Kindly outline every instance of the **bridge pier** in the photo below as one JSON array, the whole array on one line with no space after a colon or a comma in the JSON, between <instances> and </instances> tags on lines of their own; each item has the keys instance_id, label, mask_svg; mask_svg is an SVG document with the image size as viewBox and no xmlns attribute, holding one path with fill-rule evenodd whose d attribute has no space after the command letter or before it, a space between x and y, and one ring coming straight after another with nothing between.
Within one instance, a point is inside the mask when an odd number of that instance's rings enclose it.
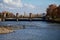
<instances>
[{"instance_id":1,"label":"bridge pier","mask_svg":"<svg viewBox=\"0 0 60 40\"><path fill-rule=\"evenodd\" d=\"M15 20L18 21L18 19Z\"/></svg>"},{"instance_id":2,"label":"bridge pier","mask_svg":"<svg viewBox=\"0 0 60 40\"><path fill-rule=\"evenodd\" d=\"M18 21L18 17L20 17L18 15L20 14L16 13L16 21Z\"/></svg>"},{"instance_id":3,"label":"bridge pier","mask_svg":"<svg viewBox=\"0 0 60 40\"><path fill-rule=\"evenodd\" d=\"M5 21L5 18L3 18L2 21Z\"/></svg>"},{"instance_id":4,"label":"bridge pier","mask_svg":"<svg viewBox=\"0 0 60 40\"><path fill-rule=\"evenodd\" d=\"M29 16L30 17L29 19L31 22L32 18L32 13L30 13Z\"/></svg>"}]
</instances>

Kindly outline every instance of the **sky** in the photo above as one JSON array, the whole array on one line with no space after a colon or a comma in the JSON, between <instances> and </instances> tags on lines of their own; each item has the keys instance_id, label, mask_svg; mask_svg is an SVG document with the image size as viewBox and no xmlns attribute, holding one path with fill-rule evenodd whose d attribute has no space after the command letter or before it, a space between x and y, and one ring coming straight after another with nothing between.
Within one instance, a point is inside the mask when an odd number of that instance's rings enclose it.
<instances>
[{"instance_id":1,"label":"sky","mask_svg":"<svg viewBox=\"0 0 60 40\"><path fill-rule=\"evenodd\" d=\"M30 12L34 14L39 13L46 13L46 11L47 7L51 4L54 4L59 5L60 4L60 0L0 0L0 12L4 11L8 11L13 13L16 14L16 13L23 14L24 12L28 14L29 12L30 14Z\"/></svg>"}]
</instances>

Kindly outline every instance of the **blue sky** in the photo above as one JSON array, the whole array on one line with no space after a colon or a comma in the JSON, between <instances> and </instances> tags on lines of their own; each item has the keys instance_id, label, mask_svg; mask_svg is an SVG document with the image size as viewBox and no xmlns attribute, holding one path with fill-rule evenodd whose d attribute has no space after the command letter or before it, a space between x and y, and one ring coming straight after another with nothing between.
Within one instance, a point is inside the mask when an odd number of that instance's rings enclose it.
<instances>
[{"instance_id":1,"label":"blue sky","mask_svg":"<svg viewBox=\"0 0 60 40\"><path fill-rule=\"evenodd\" d=\"M17 12L21 14L23 14L25 11L27 14L31 12L34 13L42 13L46 12L46 8L51 4L54 4L59 5L60 4L60 0L0 0L0 12L5 11L9 11L14 13L18 13Z\"/></svg>"}]
</instances>

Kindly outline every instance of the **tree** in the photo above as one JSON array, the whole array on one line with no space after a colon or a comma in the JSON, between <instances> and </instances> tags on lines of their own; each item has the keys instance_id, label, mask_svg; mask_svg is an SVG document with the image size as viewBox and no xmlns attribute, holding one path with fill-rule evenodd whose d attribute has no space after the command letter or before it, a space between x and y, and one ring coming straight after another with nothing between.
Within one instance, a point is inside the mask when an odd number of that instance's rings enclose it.
<instances>
[{"instance_id":1,"label":"tree","mask_svg":"<svg viewBox=\"0 0 60 40\"><path fill-rule=\"evenodd\" d=\"M57 14L58 12L57 17L60 18L60 4L57 9L58 9L58 11Z\"/></svg>"},{"instance_id":2,"label":"tree","mask_svg":"<svg viewBox=\"0 0 60 40\"><path fill-rule=\"evenodd\" d=\"M54 14L57 14L56 11L57 6L54 4L53 4L49 5L49 7L47 9L47 15L45 15L51 19L55 19L53 18L57 15Z\"/></svg>"}]
</instances>

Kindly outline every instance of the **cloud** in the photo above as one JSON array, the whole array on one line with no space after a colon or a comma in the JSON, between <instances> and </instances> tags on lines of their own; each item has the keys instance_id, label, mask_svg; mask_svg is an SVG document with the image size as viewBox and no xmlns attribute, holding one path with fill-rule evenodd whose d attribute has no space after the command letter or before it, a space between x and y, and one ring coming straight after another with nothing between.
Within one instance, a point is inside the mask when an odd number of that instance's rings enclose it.
<instances>
[{"instance_id":1,"label":"cloud","mask_svg":"<svg viewBox=\"0 0 60 40\"><path fill-rule=\"evenodd\" d=\"M22 0L3 0L4 3L11 6L16 7L22 7L23 5L21 1Z\"/></svg>"},{"instance_id":2,"label":"cloud","mask_svg":"<svg viewBox=\"0 0 60 40\"><path fill-rule=\"evenodd\" d=\"M34 9L36 7L34 5L30 4L24 4L25 7L28 7Z\"/></svg>"},{"instance_id":3,"label":"cloud","mask_svg":"<svg viewBox=\"0 0 60 40\"><path fill-rule=\"evenodd\" d=\"M21 0L3 0L3 1L0 5L0 6L3 5L2 7L5 6L3 7L11 9L16 8L14 9L19 8L20 8L24 7L34 9L36 7L34 5L26 3L23 4Z\"/></svg>"},{"instance_id":4,"label":"cloud","mask_svg":"<svg viewBox=\"0 0 60 40\"><path fill-rule=\"evenodd\" d=\"M0 3L0 8L5 9L16 9L11 7L10 7L6 5L3 5L3 3Z\"/></svg>"},{"instance_id":5,"label":"cloud","mask_svg":"<svg viewBox=\"0 0 60 40\"><path fill-rule=\"evenodd\" d=\"M1 6L4 4L0 3L0 7Z\"/></svg>"},{"instance_id":6,"label":"cloud","mask_svg":"<svg viewBox=\"0 0 60 40\"><path fill-rule=\"evenodd\" d=\"M3 4L1 2L0 4L0 8L3 8Z\"/></svg>"}]
</instances>

